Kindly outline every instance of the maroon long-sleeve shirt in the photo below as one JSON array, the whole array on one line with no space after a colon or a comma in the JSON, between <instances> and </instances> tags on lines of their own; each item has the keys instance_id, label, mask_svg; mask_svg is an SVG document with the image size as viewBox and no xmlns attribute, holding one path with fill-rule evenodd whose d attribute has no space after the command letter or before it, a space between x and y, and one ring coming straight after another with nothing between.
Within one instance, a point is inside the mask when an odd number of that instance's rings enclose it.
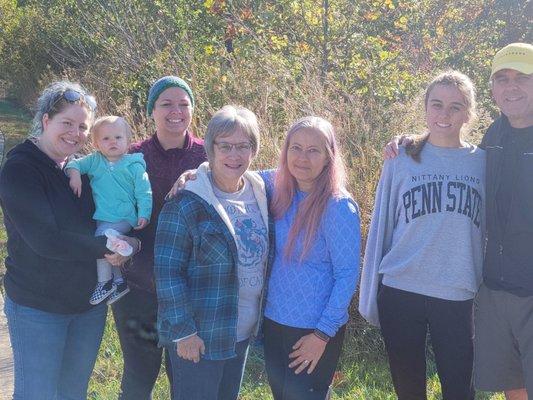
<instances>
[{"instance_id":1,"label":"maroon long-sleeve shirt","mask_svg":"<svg viewBox=\"0 0 533 400\"><path fill-rule=\"evenodd\" d=\"M207 159L202 140L193 136L192 132L187 132L183 148L174 148L166 150L161 146L156 134L147 139L133 144L130 149L130 153L143 152L152 189L153 199L153 209L150 224L144 229L135 234L142 242L142 250L134 258L132 263L126 270L128 281L130 285L146 291L155 292L153 269L154 244L159 214L165 201L165 197L176 180L184 171L196 168Z\"/></svg>"}]
</instances>

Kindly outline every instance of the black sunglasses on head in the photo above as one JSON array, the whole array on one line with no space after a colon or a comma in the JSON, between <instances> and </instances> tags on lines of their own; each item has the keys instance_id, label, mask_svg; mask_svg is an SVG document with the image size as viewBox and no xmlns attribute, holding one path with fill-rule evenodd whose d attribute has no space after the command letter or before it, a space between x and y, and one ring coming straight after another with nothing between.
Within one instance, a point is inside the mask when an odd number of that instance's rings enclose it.
<instances>
[{"instance_id":1,"label":"black sunglasses on head","mask_svg":"<svg viewBox=\"0 0 533 400\"><path fill-rule=\"evenodd\" d=\"M70 103L75 103L81 100L85 102L91 111L95 111L97 107L95 98L93 96L81 93L73 89L67 89L59 95L57 99L54 102L51 108L52 108L62 99Z\"/></svg>"}]
</instances>

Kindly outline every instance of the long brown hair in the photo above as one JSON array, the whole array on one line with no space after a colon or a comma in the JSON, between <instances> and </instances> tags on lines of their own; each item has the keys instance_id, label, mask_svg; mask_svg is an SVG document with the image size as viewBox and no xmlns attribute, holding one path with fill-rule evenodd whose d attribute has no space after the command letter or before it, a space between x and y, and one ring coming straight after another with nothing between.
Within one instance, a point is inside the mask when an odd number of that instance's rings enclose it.
<instances>
[{"instance_id":1,"label":"long brown hair","mask_svg":"<svg viewBox=\"0 0 533 400\"><path fill-rule=\"evenodd\" d=\"M430 94L436 85L441 85L452 86L458 89L464 99L468 120L472 121L476 113L476 97L475 88L470 78L461 72L454 70L449 70L437 75L426 88L424 98L424 105L426 112ZM419 135L418 135L413 138L412 142L406 145L406 153L412 157L415 161L420 162L420 154L429 137L429 132Z\"/></svg>"}]
</instances>

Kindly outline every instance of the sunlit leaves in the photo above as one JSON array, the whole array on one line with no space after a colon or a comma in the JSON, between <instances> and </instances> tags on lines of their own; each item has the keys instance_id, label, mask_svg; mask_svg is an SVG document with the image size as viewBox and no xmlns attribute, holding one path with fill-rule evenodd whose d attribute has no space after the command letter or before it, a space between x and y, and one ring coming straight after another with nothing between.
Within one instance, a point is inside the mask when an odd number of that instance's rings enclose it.
<instances>
[{"instance_id":1,"label":"sunlit leaves","mask_svg":"<svg viewBox=\"0 0 533 400\"><path fill-rule=\"evenodd\" d=\"M226 84L218 77L228 77L238 68L255 63L284 75L283 79L299 82L311 73L320 75L319 85L324 85L331 96L355 94L374 100L385 106L411 97L434 71L450 67L461 69L472 76L485 92L486 70L495 49L501 44L532 37L524 0L372 0L366 1L344 0L159 0L67 0L29 1L0 0L0 66L14 87L25 81L33 85L48 74L78 73L109 89L114 103L121 103L133 93L139 98L135 103L142 104L143 89L160 73L179 73L190 78L203 89Z\"/></svg>"}]
</instances>

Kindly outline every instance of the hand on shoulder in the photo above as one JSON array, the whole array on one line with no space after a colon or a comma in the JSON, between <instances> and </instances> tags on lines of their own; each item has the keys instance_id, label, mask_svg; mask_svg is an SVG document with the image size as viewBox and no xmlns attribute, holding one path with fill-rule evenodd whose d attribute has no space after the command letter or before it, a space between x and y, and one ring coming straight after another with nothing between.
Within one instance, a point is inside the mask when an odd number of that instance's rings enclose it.
<instances>
[{"instance_id":1,"label":"hand on shoulder","mask_svg":"<svg viewBox=\"0 0 533 400\"><path fill-rule=\"evenodd\" d=\"M399 148L401 146L406 146L413 142L413 137L410 135L400 135L394 137L391 141L387 143L383 149L383 157L385 160L389 159L393 159L397 157L400 153Z\"/></svg>"}]
</instances>

